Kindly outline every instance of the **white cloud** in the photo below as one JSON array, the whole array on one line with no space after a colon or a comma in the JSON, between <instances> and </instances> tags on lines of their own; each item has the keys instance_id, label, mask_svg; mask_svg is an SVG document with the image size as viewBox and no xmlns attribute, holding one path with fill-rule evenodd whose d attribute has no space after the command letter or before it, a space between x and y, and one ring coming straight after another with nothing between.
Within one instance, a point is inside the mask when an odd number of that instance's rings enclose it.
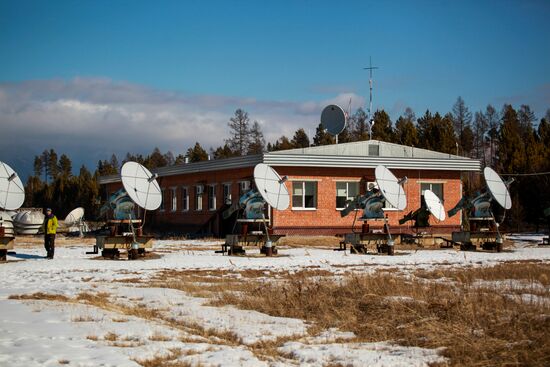
<instances>
[{"instance_id":1,"label":"white cloud","mask_svg":"<svg viewBox=\"0 0 550 367\"><path fill-rule=\"evenodd\" d=\"M77 78L69 81L59 80L48 80L0 83L0 155L2 160L19 162L28 171L34 157L45 149L53 148L59 153L69 154L76 168L83 163L94 169L98 159L108 159L113 152L122 158L126 152L149 154L156 145L164 152L170 150L176 154L184 152L197 141L206 148L221 146L228 135L227 123L237 108L242 108L248 112L252 121L257 120L261 126L267 141L274 141L282 135L292 136L298 128L313 132L319 121L320 112L325 105L335 103L346 109L351 97L353 110L362 105L365 100L352 93L342 93L326 101L269 101L228 96L189 95L152 89L139 85L99 78Z\"/></svg>"}]
</instances>

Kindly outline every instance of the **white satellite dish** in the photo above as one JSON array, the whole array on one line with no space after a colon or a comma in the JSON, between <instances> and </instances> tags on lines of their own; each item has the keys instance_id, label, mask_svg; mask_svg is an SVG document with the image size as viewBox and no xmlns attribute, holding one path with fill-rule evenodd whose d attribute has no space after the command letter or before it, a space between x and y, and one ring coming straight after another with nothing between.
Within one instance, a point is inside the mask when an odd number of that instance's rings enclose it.
<instances>
[{"instance_id":1,"label":"white satellite dish","mask_svg":"<svg viewBox=\"0 0 550 367\"><path fill-rule=\"evenodd\" d=\"M382 165L378 165L375 170L376 181L381 192L384 197L388 202L391 205L399 210L404 210L407 204L406 201L406 196L404 191L399 181L398 180L389 169Z\"/></svg>"},{"instance_id":2,"label":"white satellite dish","mask_svg":"<svg viewBox=\"0 0 550 367\"><path fill-rule=\"evenodd\" d=\"M498 174L494 170L487 166L484 170L484 175L487 186L489 191L491 195L503 208L507 210L512 207L512 202L510 194L508 189L506 185Z\"/></svg>"},{"instance_id":3,"label":"white satellite dish","mask_svg":"<svg viewBox=\"0 0 550 367\"><path fill-rule=\"evenodd\" d=\"M81 206L77 208L73 209L66 217L64 221L65 224L68 225L76 224L80 222L84 215L84 210Z\"/></svg>"},{"instance_id":4,"label":"white satellite dish","mask_svg":"<svg viewBox=\"0 0 550 367\"><path fill-rule=\"evenodd\" d=\"M135 162L126 162L121 169L121 178L124 188L132 200L139 206L146 210L155 210L160 207L162 200L162 192L156 180L157 174L153 175L149 170L140 164Z\"/></svg>"},{"instance_id":5,"label":"white satellite dish","mask_svg":"<svg viewBox=\"0 0 550 367\"><path fill-rule=\"evenodd\" d=\"M321 123L330 134L334 136L341 133L345 127L346 121L346 116L344 110L340 106L336 105L327 105L323 110L321 116Z\"/></svg>"},{"instance_id":6,"label":"white satellite dish","mask_svg":"<svg viewBox=\"0 0 550 367\"><path fill-rule=\"evenodd\" d=\"M13 169L8 165L0 161L0 208L7 210L16 210L22 206L25 198L25 192L24 187L20 179Z\"/></svg>"},{"instance_id":7,"label":"white satellite dish","mask_svg":"<svg viewBox=\"0 0 550 367\"><path fill-rule=\"evenodd\" d=\"M256 188L263 198L269 205L278 210L284 210L288 208L290 200L289 193L284 183L287 177L281 178L275 170L266 164L260 163L255 166L254 173L254 177Z\"/></svg>"},{"instance_id":8,"label":"white satellite dish","mask_svg":"<svg viewBox=\"0 0 550 367\"><path fill-rule=\"evenodd\" d=\"M439 221L443 221L446 217L444 208L438 196L430 190L424 190L424 199L427 207L430 213Z\"/></svg>"}]
</instances>

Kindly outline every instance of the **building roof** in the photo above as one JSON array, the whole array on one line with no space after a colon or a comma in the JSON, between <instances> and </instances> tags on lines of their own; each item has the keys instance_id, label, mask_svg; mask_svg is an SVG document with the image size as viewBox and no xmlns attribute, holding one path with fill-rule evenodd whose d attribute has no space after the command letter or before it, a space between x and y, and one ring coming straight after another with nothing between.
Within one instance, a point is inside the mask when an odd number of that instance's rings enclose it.
<instances>
[{"instance_id":1,"label":"building roof","mask_svg":"<svg viewBox=\"0 0 550 367\"><path fill-rule=\"evenodd\" d=\"M365 141L311 147L269 152L263 154L197 162L159 168L154 171L160 176L167 176L230 169L252 167L259 163L265 163L272 166L285 166L363 168L373 168L381 164L390 169L413 169L436 170L467 171L479 172L482 164L479 160L407 146L375 140ZM101 184L120 182L120 177L116 175L100 177L99 182Z\"/></svg>"}]
</instances>

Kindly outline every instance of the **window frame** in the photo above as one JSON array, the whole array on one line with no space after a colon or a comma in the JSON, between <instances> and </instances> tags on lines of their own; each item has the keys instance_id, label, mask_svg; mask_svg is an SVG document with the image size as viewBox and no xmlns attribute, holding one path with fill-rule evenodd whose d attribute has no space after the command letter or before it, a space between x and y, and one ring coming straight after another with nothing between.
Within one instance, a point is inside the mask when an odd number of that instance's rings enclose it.
<instances>
[{"instance_id":1,"label":"window frame","mask_svg":"<svg viewBox=\"0 0 550 367\"><path fill-rule=\"evenodd\" d=\"M194 202L195 206L194 210L197 211L203 211L204 209L203 203L204 193L204 185L200 184L196 184L198 185L195 185L195 198ZM199 195L199 188L201 188L201 192Z\"/></svg>"},{"instance_id":2,"label":"window frame","mask_svg":"<svg viewBox=\"0 0 550 367\"><path fill-rule=\"evenodd\" d=\"M297 179L292 181L292 191L291 196L292 210L301 211L314 211L318 209L318 180ZM313 194L314 206L312 207L305 207L306 201L306 183L314 184L314 196ZM294 197L298 195L294 195L294 185L299 184L300 182L302 185L302 193L301 197L302 201L302 206L294 206Z\"/></svg>"},{"instance_id":3,"label":"window frame","mask_svg":"<svg viewBox=\"0 0 550 367\"><path fill-rule=\"evenodd\" d=\"M210 184L208 185L207 198L207 207L208 211L215 211L217 207L217 199L216 190L217 184ZM211 202L212 198L213 200L212 204Z\"/></svg>"},{"instance_id":4,"label":"window frame","mask_svg":"<svg viewBox=\"0 0 550 367\"><path fill-rule=\"evenodd\" d=\"M346 189L345 187L346 193L346 201L350 200L354 200L359 194L360 196L360 182L358 181L346 180L340 180L342 181L337 181L335 182L336 192L335 200L336 200L335 204L336 210L340 211L346 208L345 207L338 207L338 184L346 184ZM349 184L352 184L357 185L356 191L358 195L354 196L349 196Z\"/></svg>"},{"instance_id":5,"label":"window frame","mask_svg":"<svg viewBox=\"0 0 550 367\"><path fill-rule=\"evenodd\" d=\"M182 210L180 211L184 212L188 212L189 210L189 191L188 186L183 186L182 185L181 190Z\"/></svg>"},{"instance_id":6,"label":"window frame","mask_svg":"<svg viewBox=\"0 0 550 367\"><path fill-rule=\"evenodd\" d=\"M171 212L176 212L177 210L177 187L173 186L175 187L170 187L171 197Z\"/></svg>"}]
</instances>

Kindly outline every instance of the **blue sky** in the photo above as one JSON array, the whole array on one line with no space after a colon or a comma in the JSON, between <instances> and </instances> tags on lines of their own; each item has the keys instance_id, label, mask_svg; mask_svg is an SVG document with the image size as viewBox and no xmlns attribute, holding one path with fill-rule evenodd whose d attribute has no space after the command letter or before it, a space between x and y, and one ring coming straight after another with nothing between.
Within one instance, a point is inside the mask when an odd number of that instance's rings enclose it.
<instances>
[{"instance_id":1,"label":"blue sky","mask_svg":"<svg viewBox=\"0 0 550 367\"><path fill-rule=\"evenodd\" d=\"M323 1L30 1L0 1L0 122L9 132L0 135L0 159L26 171L34 154L51 147L72 157L76 166L85 163L92 168L99 159L129 151L148 153L155 146L178 153L183 152L197 140L206 147L221 145L227 133L226 123L236 108L242 107L260 122L268 140L272 141L283 134L290 135L300 127L314 132L323 104L331 102L344 103L352 97L354 108L364 104L368 93L368 74L364 69L371 55L376 66L374 108L385 108L394 121L409 106L420 116L427 109L446 113L460 95L472 111L483 109L489 102L499 109L503 103L529 104L540 119L550 106L550 1L421 1L417 2Z\"/></svg>"}]
</instances>

